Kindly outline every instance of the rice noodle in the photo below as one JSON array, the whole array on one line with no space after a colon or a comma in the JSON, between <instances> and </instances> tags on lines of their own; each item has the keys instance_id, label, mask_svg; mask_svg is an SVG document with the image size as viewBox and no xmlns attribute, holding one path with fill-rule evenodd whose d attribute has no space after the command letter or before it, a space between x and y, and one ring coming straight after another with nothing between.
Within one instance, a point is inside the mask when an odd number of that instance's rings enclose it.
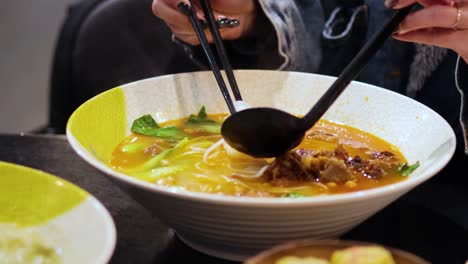
<instances>
[{"instance_id":1,"label":"rice noodle","mask_svg":"<svg viewBox=\"0 0 468 264\"><path fill-rule=\"evenodd\" d=\"M200 152L204 152L208 149L206 148L204 148L194 147L192 146L190 147L193 153Z\"/></svg>"},{"instance_id":2,"label":"rice noodle","mask_svg":"<svg viewBox=\"0 0 468 264\"><path fill-rule=\"evenodd\" d=\"M201 151L201 150L199 151L188 151L181 154L179 156L195 155L201 155L203 154L205 150Z\"/></svg>"},{"instance_id":3,"label":"rice noodle","mask_svg":"<svg viewBox=\"0 0 468 264\"><path fill-rule=\"evenodd\" d=\"M324 189L328 190L329 189L328 186L320 182L314 182L314 186L315 185Z\"/></svg>"},{"instance_id":4,"label":"rice noodle","mask_svg":"<svg viewBox=\"0 0 468 264\"><path fill-rule=\"evenodd\" d=\"M195 151L199 151L203 152L207 150L213 143L211 142L202 142L198 143L194 143L190 145L191 150Z\"/></svg>"},{"instance_id":5,"label":"rice noodle","mask_svg":"<svg viewBox=\"0 0 468 264\"><path fill-rule=\"evenodd\" d=\"M260 170L259 169L255 175L255 177L259 177L263 175L265 171L269 168L270 165L267 165L263 166Z\"/></svg>"},{"instance_id":6,"label":"rice noodle","mask_svg":"<svg viewBox=\"0 0 468 264\"><path fill-rule=\"evenodd\" d=\"M229 182L237 184L239 186L249 189L251 189L251 186L250 186L246 183L242 181L235 178L234 178L227 176L223 175L222 178L227 182Z\"/></svg>"},{"instance_id":7,"label":"rice noodle","mask_svg":"<svg viewBox=\"0 0 468 264\"><path fill-rule=\"evenodd\" d=\"M207 160L210 153L218 147L224 143L224 139L223 139L219 140L219 141L215 143L206 150L203 156L203 162L207 163Z\"/></svg>"}]
</instances>

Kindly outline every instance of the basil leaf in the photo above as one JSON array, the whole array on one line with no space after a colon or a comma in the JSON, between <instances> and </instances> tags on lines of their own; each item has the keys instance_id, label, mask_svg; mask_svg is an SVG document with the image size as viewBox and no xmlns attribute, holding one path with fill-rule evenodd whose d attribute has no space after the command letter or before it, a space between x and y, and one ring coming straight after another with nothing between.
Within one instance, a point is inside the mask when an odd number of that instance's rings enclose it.
<instances>
[{"instance_id":1,"label":"basil leaf","mask_svg":"<svg viewBox=\"0 0 468 264\"><path fill-rule=\"evenodd\" d=\"M187 123L190 124L194 124L211 123L217 123L213 120L208 118L207 115L205 106L202 106L202 107L197 115L190 115L188 120Z\"/></svg>"},{"instance_id":2,"label":"basil leaf","mask_svg":"<svg viewBox=\"0 0 468 264\"><path fill-rule=\"evenodd\" d=\"M133 122L131 129L132 132L149 136L154 136L163 138L180 139L184 137L184 135L181 130L173 126L161 128L153 118L149 115L144 115Z\"/></svg>"},{"instance_id":3,"label":"basil leaf","mask_svg":"<svg viewBox=\"0 0 468 264\"><path fill-rule=\"evenodd\" d=\"M414 164L409 166L407 164L406 167L402 173L403 176L408 176L417 169L420 165L419 161Z\"/></svg>"}]
</instances>

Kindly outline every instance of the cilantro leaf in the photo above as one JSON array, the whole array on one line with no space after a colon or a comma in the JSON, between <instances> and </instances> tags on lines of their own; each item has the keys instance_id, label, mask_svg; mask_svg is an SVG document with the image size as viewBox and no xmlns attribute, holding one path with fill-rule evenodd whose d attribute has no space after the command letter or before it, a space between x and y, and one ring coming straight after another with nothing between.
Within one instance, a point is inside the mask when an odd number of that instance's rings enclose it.
<instances>
[{"instance_id":1,"label":"cilantro leaf","mask_svg":"<svg viewBox=\"0 0 468 264\"><path fill-rule=\"evenodd\" d=\"M419 161L416 162L416 163L412 165L408 165L407 163L402 164L398 169L399 172L402 172L402 176L408 176L417 169L420 165Z\"/></svg>"}]
</instances>

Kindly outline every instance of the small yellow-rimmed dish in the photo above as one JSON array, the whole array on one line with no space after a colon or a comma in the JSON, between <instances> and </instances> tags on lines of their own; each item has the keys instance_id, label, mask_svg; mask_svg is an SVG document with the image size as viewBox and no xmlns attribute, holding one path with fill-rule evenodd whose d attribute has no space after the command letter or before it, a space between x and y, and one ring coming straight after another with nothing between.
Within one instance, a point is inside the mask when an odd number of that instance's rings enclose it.
<instances>
[{"instance_id":1,"label":"small yellow-rimmed dish","mask_svg":"<svg viewBox=\"0 0 468 264\"><path fill-rule=\"evenodd\" d=\"M31 168L0 161L0 263L21 263L28 264L40 260L46 263L56 263L79 264L84 263L101 264L108 263L113 253L116 241L116 232L114 223L109 213L99 201L87 192L71 183L53 175Z\"/></svg>"},{"instance_id":2,"label":"small yellow-rimmed dish","mask_svg":"<svg viewBox=\"0 0 468 264\"><path fill-rule=\"evenodd\" d=\"M371 243L363 242L340 240L302 240L298 241L292 241L272 248L264 251L246 261L245 264L263 264L300 263L306 263L300 261L311 257L315 259L322 260L326 263L331 260L333 254L340 250L354 250L354 252L349 252L356 262L352 262L346 261L346 264L360 263L391 263L388 256L393 260L395 264L430 264L427 261L411 253L402 250ZM373 255L380 255L376 257L384 260L380 262L376 259L368 259ZM363 252L363 247L370 248L374 252ZM340 260L334 258L335 263ZM356 260L361 257L361 262ZM361 253L368 253L366 255ZM369 262L362 262L364 260Z\"/></svg>"}]
</instances>

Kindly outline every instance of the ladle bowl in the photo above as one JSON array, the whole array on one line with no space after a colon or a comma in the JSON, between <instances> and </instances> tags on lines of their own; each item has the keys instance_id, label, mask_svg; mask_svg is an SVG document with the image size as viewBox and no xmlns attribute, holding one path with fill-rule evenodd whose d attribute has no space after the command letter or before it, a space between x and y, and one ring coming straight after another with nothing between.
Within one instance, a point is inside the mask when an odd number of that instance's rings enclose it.
<instances>
[{"instance_id":1,"label":"ladle bowl","mask_svg":"<svg viewBox=\"0 0 468 264\"><path fill-rule=\"evenodd\" d=\"M227 143L236 149L244 153L253 153L257 157L266 157L279 156L285 152L285 150L292 149L300 143L304 136L304 131L299 129L303 123L301 119L281 110L273 108L262 107L260 108L252 108L241 111L233 115L225 121L222 127L222 134Z\"/></svg>"}]
</instances>

